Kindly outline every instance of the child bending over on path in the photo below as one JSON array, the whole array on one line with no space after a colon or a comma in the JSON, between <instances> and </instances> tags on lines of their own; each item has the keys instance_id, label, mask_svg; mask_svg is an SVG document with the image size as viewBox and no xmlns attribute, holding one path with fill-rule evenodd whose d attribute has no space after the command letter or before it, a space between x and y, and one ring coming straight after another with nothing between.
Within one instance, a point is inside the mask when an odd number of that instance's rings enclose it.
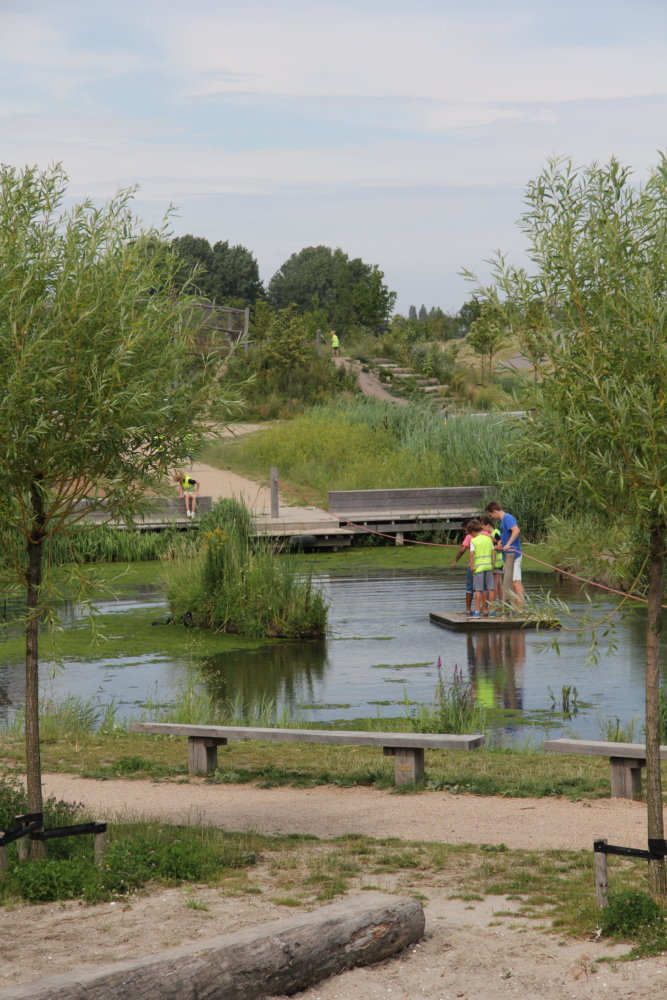
<instances>
[{"instance_id":1,"label":"child bending over on path","mask_svg":"<svg viewBox=\"0 0 667 1000\"><path fill-rule=\"evenodd\" d=\"M493 569L494 555L494 543L490 535L483 530L482 524L475 520L468 524L468 530L472 537L470 544L470 563L473 574L473 586L475 594L475 610L470 616L479 619L482 615L495 617L495 612L489 612L489 601L493 601L495 596L494 591Z\"/></svg>"},{"instance_id":2,"label":"child bending over on path","mask_svg":"<svg viewBox=\"0 0 667 1000\"><path fill-rule=\"evenodd\" d=\"M500 531L495 525L488 513L480 518L483 529L491 535L494 545L494 557L493 574L495 598L496 602L502 603L504 599L503 578L504 561L500 543L501 537Z\"/></svg>"},{"instance_id":3,"label":"child bending over on path","mask_svg":"<svg viewBox=\"0 0 667 1000\"><path fill-rule=\"evenodd\" d=\"M185 501L185 510L187 519L195 516L198 495L200 487L200 483L192 477L178 471L173 473L173 481L179 485L180 495Z\"/></svg>"}]
</instances>

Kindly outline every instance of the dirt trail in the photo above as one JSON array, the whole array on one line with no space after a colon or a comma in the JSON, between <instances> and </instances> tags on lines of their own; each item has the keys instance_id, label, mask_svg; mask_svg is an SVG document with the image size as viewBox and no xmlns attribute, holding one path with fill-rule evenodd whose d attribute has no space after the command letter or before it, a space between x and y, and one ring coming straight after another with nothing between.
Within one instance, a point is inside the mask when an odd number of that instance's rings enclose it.
<instances>
[{"instance_id":1,"label":"dirt trail","mask_svg":"<svg viewBox=\"0 0 667 1000\"><path fill-rule=\"evenodd\" d=\"M417 795L398 795L376 789L321 787L306 789L284 788L261 789L251 785L210 785L198 778L185 783L159 783L140 781L97 781L69 775L46 775L45 793L85 803L103 818L123 810L180 823L193 821L212 824L227 830L253 830L264 833L306 833L326 838L355 832L374 837L394 836L399 838L454 843L504 843L509 848L546 849L592 849L593 840L600 835L612 842L634 847L646 847L646 809L643 803L620 799L583 800L576 803L557 798L520 799L428 792Z\"/></svg>"},{"instance_id":2,"label":"dirt trail","mask_svg":"<svg viewBox=\"0 0 667 1000\"><path fill-rule=\"evenodd\" d=\"M409 405L407 400L403 398L392 396L383 385L377 375L371 372L364 371L360 362L346 358L338 358L334 363L339 367L348 372L353 372L357 374L360 390L366 396L394 403L401 406L405 406Z\"/></svg>"},{"instance_id":3,"label":"dirt trail","mask_svg":"<svg viewBox=\"0 0 667 1000\"><path fill-rule=\"evenodd\" d=\"M46 792L88 804L99 815L145 815L182 822L210 822L228 829L312 832L327 838L350 832L452 842L499 843L536 849L551 846L590 849L593 837L601 834L620 844L645 845L645 806L622 799L572 803L557 799L505 799L435 793L403 796L363 788L259 789L253 786L208 786L200 782L93 781L66 775L46 775ZM368 968L350 970L297 995L297 1000L600 1000L653 1000L667 993L667 965L662 957L629 963L600 964L600 957L616 957L628 948L597 939L575 940L539 930L540 922L522 915L520 900L495 897L461 899L460 875L445 868L440 872L405 871L401 874L372 876L372 887L404 894L419 893L427 919L425 939L398 957ZM127 959L276 919L286 913L279 900L286 895L268 858L249 871L251 895L228 886L168 888L122 901L87 907L75 902L32 907L0 908L0 933L8 960L0 964L0 988L78 967ZM362 891L371 882L358 880L351 891Z\"/></svg>"}]
</instances>

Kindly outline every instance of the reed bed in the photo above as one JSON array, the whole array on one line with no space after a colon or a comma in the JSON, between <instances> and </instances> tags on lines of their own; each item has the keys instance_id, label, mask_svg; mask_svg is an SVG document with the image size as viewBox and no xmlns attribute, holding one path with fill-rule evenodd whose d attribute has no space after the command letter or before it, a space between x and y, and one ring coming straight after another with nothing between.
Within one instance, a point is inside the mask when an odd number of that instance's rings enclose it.
<instances>
[{"instance_id":1,"label":"reed bed","mask_svg":"<svg viewBox=\"0 0 667 1000\"><path fill-rule=\"evenodd\" d=\"M317 638L325 634L327 609L321 594L313 587L310 577L299 572L292 561L280 559L270 543L253 538L252 517L245 506L233 500L220 500L200 529L198 558L177 561L168 568L167 596L174 616L198 626L219 632L241 634L251 637L294 638Z\"/></svg>"}]
</instances>

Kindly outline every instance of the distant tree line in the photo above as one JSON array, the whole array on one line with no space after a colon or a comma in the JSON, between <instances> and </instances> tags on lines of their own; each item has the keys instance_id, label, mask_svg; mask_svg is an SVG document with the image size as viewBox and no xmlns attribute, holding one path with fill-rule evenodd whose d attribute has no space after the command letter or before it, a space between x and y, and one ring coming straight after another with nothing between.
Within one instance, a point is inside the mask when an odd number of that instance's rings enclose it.
<instances>
[{"instance_id":1,"label":"distant tree line","mask_svg":"<svg viewBox=\"0 0 667 1000\"><path fill-rule=\"evenodd\" d=\"M172 245L183 262L178 274L183 288L218 305L242 308L253 306L253 328L267 323L267 309L279 311L291 307L305 319L307 328L313 336L316 329L344 331L363 330L381 335L390 328L404 335L407 341L435 340L444 341L464 337L481 314L481 304L473 297L456 314L448 314L439 307L410 306L406 317L399 314L392 316L397 294L385 284L384 274L378 265L365 263L361 258L351 258L340 248L333 249L323 245L306 247L290 256L273 275L265 288L260 278L258 264L252 252L242 245L232 245L227 241L218 241L211 245L207 239L189 234L173 239Z\"/></svg>"},{"instance_id":2,"label":"distant tree line","mask_svg":"<svg viewBox=\"0 0 667 1000\"><path fill-rule=\"evenodd\" d=\"M311 316L311 325L325 329L347 329L358 326L380 333L389 321L397 295L384 283L384 275L377 265L370 265L357 258L350 258L344 251L323 246L305 248L291 256L271 278L266 289L262 284L256 259L248 249L240 245L230 246L228 241L218 241L212 246L206 238L190 235L174 238L172 245L183 262L179 272L182 288L220 305L240 307L253 306L263 300L273 309L280 310L293 306L299 314Z\"/></svg>"}]
</instances>

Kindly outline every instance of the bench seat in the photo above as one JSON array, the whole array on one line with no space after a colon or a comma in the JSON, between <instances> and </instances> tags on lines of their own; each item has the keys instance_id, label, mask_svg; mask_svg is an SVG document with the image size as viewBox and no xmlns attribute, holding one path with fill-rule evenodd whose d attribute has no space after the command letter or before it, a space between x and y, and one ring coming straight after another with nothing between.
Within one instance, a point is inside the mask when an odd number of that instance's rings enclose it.
<instances>
[{"instance_id":1,"label":"bench seat","mask_svg":"<svg viewBox=\"0 0 667 1000\"><path fill-rule=\"evenodd\" d=\"M252 740L353 745L382 747L384 754L395 758L395 783L399 785L417 782L424 776L424 749L445 749L470 750L481 746L484 742L483 734L461 735L352 731L248 727L244 726L187 725L170 723L134 722L129 725L129 731L152 734L186 736L188 740L189 775L210 773L217 767L217 747L231 740Z\"/></svg>"},{"instance_id":2,"label":"bench seat","mask_svg":"<svg viewBox=\"0 0 667 1000\"><path fill-rule=\"evenodd\" d=\"M486 497L491 491L491 487L483 486L464 487L398 488L385 489L329 491L329 512L342 519L363 513L374 514L391 512L416 514L437 513L441 515L463 516L471 516L480 510Z\"/></svg>"},{"instance_id":3,"label":"bench seat","mask_svg":"<svg viewBox=\"0 0 667 1000\"><path fill-rule=\"evenodd\" d=\"M607 757L610 763L611 777L611 796L616 797L639 799L642 793L642 770L646 763L646 749L644 744L583 740L562 738L543 742L543 749L549 752L565 753ZM667 746L661 746L660 751L661 760L667 760Z\"/></svg>"}]
</instances>

